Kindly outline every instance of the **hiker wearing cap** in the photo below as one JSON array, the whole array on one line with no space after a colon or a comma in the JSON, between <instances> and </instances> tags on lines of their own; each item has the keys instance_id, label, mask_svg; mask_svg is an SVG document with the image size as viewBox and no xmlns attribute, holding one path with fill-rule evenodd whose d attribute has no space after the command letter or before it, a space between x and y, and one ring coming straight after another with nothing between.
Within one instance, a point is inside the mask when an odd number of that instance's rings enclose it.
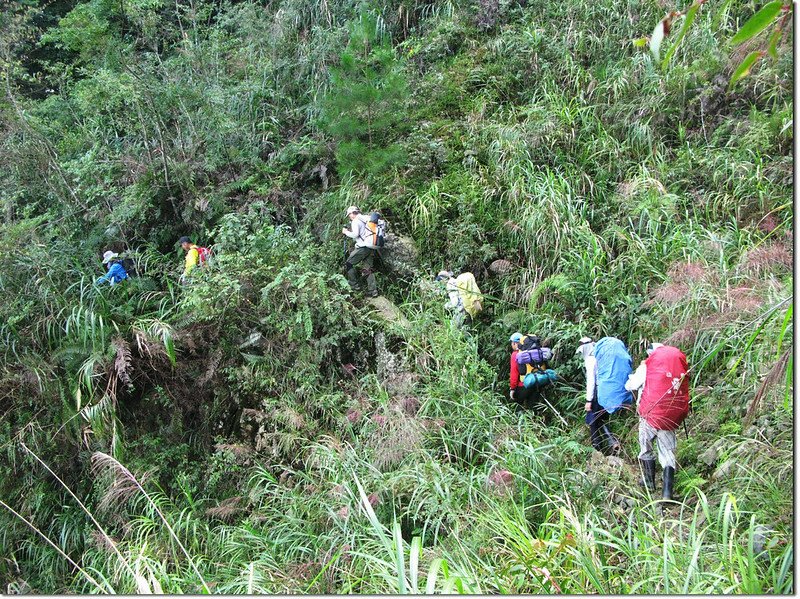
<instances>
[{"instance_id":1,"label":"hiker wearing cap","mask_svg":"<svg viewBox=\"0 0 800 599\"><path fill-rule=\"evenodd\" d=\"M468 326L482 309L483 296L478 286L474 276L471 272L464 272L455 277L453 271L442 270L435 277L436 282L445 282L448 299L444 306L446 310L454 311L453 322L457 327Z\"/></svg>"},{"instance_id":2,"label":"hiker wearing cap","mask_svg":"<svg viewBox=\"0 0 800 599\"><path fill-rule=\"evenodd\" d=\"M356 206L351 206L346 210L346 215L351 221L351 229L343 228L342 233L355 241L355 247L347 257L345 264L346 275L351 287L355 289L360 287L361 283L357 268L359 265L366 278L368 297L375 297L379 296L374 272L375 258L377 253L377 249L373 242L373 232L369 230L367 225L369 218L361 213Z\"/></svg>"},{"instance_id":3,"label":"hiker wearing cap","mask_svg":"<svg viewBox=\"0 0 800 599\"><path fill-rule=\"evenodd\" d=\"M112 251L106 251L103 255L103 265L105 265L107 269L107 273L96 280L96 285L101 285L108 282L112 286L128 278L128 274L123 266L118 254Z\"/></svg>"},{"instance_id":4,"label":"hiker wearing cap","mask_svg":"<svg viewBox=\"0 0 800 599\"><path fill-rule=\"evenodd\" d=\"M595 450L603 452L604 442L609 452L613 454L618 454L622 448L617 438L612 434L607 425L608 413L598 402L597 381L597 360L594 354L595 344L590 337L582 337L575 353L583 357L586 375L586 390L584 410L585 414L585 422L589 426L591 443Z\"/></svg>"},{"instance_id":5,"label":"hiker wearing cap","mask_svg":"<svg viewBox=\"0 0 800 599\"><path fill-rule=\"evenodd\" d=\"M657 343L651 343L646 350L648 356L628 378L625 388L631 392L639 391L638 399L639 429L638 434L640 447L639 462L643 476L640 483L650 490L655 490L655 457L653 451L653 441L656 441L659 462L663 470L662 479L663 486L662 499L672 500L674 476L676 466L677 428L689 412L688 363L686 357L678 348Z\"/></svg>"},{"instance_id":6,"label":"hiker wearing cap","mask_svg":"<svg viewBox=\"0 0 800 599\"><path fill-rule=\"evenodd\" d=\"M509 396L511 400L518 402L521 406L528 399L532 392L533 388L526 388L521 378L517 361L517 356L519 352L519 344L523 337L522 333L516 332L509 339L512 351L510 361L510 378L509 382L510 386Z\"/></svg>"}]
</instances>

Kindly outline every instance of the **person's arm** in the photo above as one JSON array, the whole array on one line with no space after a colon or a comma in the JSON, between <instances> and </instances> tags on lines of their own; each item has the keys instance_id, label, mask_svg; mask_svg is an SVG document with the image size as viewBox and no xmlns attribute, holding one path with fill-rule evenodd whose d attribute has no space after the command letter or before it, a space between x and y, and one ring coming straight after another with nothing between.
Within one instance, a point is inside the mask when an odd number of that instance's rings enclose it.
<instances>
[{"instance_id":1,"label":"person's arm","mask_svg":"<svg viewBox=\"0 0 800 599\"><path fill-rule=\"evenodd\" d=\"M647 367L645 362L643 361L635 371L628 378L625 384L625 389L632 392L642 388L645 384Z\"/></svg>"},{"instance_id":2,"label":"person's arm","mask_svg":"<svg viewBox=\"0 0 800 599\"><path fill-rule=\"evenodd\" d=\"M512 352L510 362L510 388L512 392L514 391L519 384L519 380L520 378L518 365L516 359L517 352Z\"/></svg>"},{"instance_id":3,"label":"person's arm","mask_svg":"<svg viewBox=\"0 0 800 599\"><path fill-rule=\"evenodd\" d=\"M591 411L591 405L595 394L596 386L596 375L597 365L596 360L591 356L585 360L586 370L586 396L585 411Z\"/></svg>"},{"instance_id":4,"label":"person's arm","mask_svg":"<svg viewBox=\"0 0 800 599\"><path fill-rule=\"evenodd\" d=\"M106 274L100 277L95 281L95 285L99 286L105 283L110 283L110 272L109 270Z\"/></svg>"},{"instance_id":5,"label":"person's arm","mask_svg":"<svg viewBox=\"0 0 800 599\"><path fill-rule=\"evenodd\" d=\"M197 248L192 248L186 253L184 276L187 276L191 271L197 264L199 260L199 253Z\"/></svg>"},{"instance_id":6,"label":"person's arm","mask_svg":"<svg viewBox=\"0 0 800 599\"><path fill-rule=\"evenodd\" d=\"M348 237L352 239L359 239L360 219L356 218L351 221L351 230L349 231L345 228L343 228L342 233Z\"/></svg>"}]
</instances>

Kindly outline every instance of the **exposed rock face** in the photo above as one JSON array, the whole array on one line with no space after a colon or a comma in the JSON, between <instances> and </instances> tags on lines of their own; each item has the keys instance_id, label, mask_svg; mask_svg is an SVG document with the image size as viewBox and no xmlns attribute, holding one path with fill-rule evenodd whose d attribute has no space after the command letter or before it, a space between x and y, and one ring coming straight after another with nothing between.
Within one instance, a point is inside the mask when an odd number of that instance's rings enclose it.
<instances>
[{"instance_id":1,"label":"exposed rock face","mask_svg":"<svg viewBox=\"0 0 800 599\"><path fill-rule=\"evenodd\" d=\"M415 274L418 254L416 247L412 239L392 232L387 232L386 239L386 246L381 251L381 255L384 271L402 278L406 278L411 277Z\"/></svg>"}]
</instances>

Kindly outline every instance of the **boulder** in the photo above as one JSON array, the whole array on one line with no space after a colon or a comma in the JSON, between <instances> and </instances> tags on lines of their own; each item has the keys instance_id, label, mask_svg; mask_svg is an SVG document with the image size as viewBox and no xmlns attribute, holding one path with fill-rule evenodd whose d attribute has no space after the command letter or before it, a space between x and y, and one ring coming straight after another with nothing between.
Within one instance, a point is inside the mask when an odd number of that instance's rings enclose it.
<instances>
[{"instance_id":1,"label":"boulder","mask_svg":"<svg viewBox=\"0 0 800 599\"><path fill-rule=\"evenodd\" d=\"M416 272L416 268L418 252L412 239L389 231L386 235L386 246L381 250L382 266L384 271L403 278L409 278L414 276Z\"/></svg>"}]
</instances>

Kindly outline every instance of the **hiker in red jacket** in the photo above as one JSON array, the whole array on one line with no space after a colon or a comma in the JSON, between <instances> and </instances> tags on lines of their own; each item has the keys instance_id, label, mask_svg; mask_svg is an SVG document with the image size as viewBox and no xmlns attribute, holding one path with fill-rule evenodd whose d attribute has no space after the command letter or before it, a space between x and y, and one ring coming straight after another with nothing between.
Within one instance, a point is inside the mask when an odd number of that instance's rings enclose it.
<instances>
[{"instance_id":1,"label":"hiker in red jacket","mask_svg":"<svg viewBox=\"0 0 800 599\"><path fill-rule=\"evenodd\" d=\"M512 401L517 401L521 406L528 399L531 393L531 389L527 389L524 385L521 379L518 365L516 359L519 349L519 344L523 336L520 332L515 332L510 338L512 351L510 361L510 387L509 396Z\"/></svg>"},{"instance_id":2,"label":"hiker in red jacket","mask_svg":"<svg viewBox=\"0 0 800 599\"><path fill-rule=\"evenodd\" d=\"M689 412L689 396L688 363L685 355L677 348L653 342L647 349L648 356L629 377L625 387L629 391L640 390L638 400L640 453L639 461L643 474L642 483L651 491L655 489L655 458L653 452L653 441L656 441L659 462L663 469L663 500L672 500L674 475L676 466L677 429Z\"/></svg>"}]
</instances>

